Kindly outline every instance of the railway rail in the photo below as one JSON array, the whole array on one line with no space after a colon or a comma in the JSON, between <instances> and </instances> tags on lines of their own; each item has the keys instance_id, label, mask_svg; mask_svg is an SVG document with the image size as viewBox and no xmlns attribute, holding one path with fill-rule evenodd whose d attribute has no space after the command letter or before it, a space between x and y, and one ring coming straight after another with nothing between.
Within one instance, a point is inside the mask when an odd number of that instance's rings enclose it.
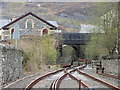
<instances>
[{"instance_id":1,"label":"railway rail","mask_svg":"<svg viewBox=\"0 0 120 90\"><path fill-rule=\"evenodd\" d=\"M66 67L68 68L58 70L54 72L49 73L40 77L35 80L34 80L27 86L25 90L28 90L32 88L39 82L49 77L61 72L65 72L70 70L71 69L75 70L73 69L80 66L73 66L71 67ZM85 67L84 65L83 67Z\"/></svg>"},{"instance_id":2,"label":"railway rail","mask_svg":"<svg viewBox=\"0 0 120 90\"><path fill-rule=\"evenodd\" d=\"M36 79L36 78L41 76L41 73L33 73L33 74L19 79L13 82L8 84L8 85L3 86L2 88L6 89L7 88L22 88L20 87L24 88L32 81ZM56 72L61 71L65 69L60 69L54 72L58 73ZM77 66L73 66L69 68L75 67ZM55 73L53 72L52 72L53 74ZM69 69L68 67L67 69ZM24 83L23 84L23 82L24 82Z\"/></svg>"},{"instance_id":3,"label":"railway rail","mask_svg":"<svg viewBox=\"0 0 120 90\"><path fill-rule=\"evenodd\" d=\"M77 66L79 67L74 67L66 68L59 72L64 72L64 74L60 75L59 78L54 79L51 83L49 89L50 90L56 90L60 88L62 87L60 87L63 80L68 77L77 82L79 87L78 86L79 90L81 88L90 88L92 87L88 86L88 84L85 84L87 83L83 81L79 78L76 77L76 75L75 77L73 73L76 72L80 75L82 75L92 80L97 82L102 85L106 87L104 88L109 88L113 90L120 90L120 88L119 88L116 86L109 84L109 83L94 77L84 72L80 71L80 70L85 68L87 66L81 66L83 67ZM49 75L48 73L48 75L44 77L45 76L39 78L43 78L38 80L37 78L37 81L35 80L26 87L25 90L29 90L36 87L33 86L42 80L49 77L50 76L55 74L53 74Z\"/></svg>"},{"instance_id":4,"label":"railway rail","mask_svg":"<svg viewBox=\"0 0 120 90\"><path fill-rule=\"evenodd\" d=\"M118 76L113 75L105 73L98 73L96 74L100 75L112 78L120 80L120 77Z\"/></svg>"},{"instance_id":5,"label":"railway rail","mask_svg":"<svg viewBox=\"0 0 120 90\"><path fill-rule=\"evenodd\" d=\"M34 79L35 78L41 75L39 74L41 73L37 73L29 76L24 77L13 82L3 87L4 88L10 88L16 84L21 83L21 81L26 80L28 80L30 78Z\"/></svg>"},{"instance_id":6,"label":"railway rail","mask_svg":"<svg viewBox=\"0 0 120 90\"><path fill-rule=\"evenodd\" d=\"M90 81L95 85L102 85L106 88L109 88L113 90L120 90L120 88L107 82L103 80L101 80L89 74L84 72L84 68L86 68L86 65L82 66L74 66L60 69L46 74L42 76L41 76L38 74L37 74L27 77L20 79L15 82L11 84L4 88L9 88L10 86L15 84L16 83L21 81L25 79L27 79L31 77L35 77L35 76L38 78L31 80L32 81L28 84L27 84L25 89L23 90L29 90L33 88L38 88L38 87L35 86L39 86L39 87L40 88L44 88L46 87L41 87L40 85L41 85L40 83L42 82L43 85L43 82L42 81L47 82L45 80L49 79L53 77L56 77L54 78L47 83L47 84L49 83L48 87L46 88L49 88L49 90L57 90L61 88L63 88L64 84L62 83L69 81L68 79L69 79L75 82L75 83L72 84L75 86L76 86L77 83L77 87L75 88L80 88L78 89L85 88L94 88L96 87L92 87L88 82L90 82ZM85 76L83 77L85 78L89 81L84 81L81 77L81 76ZM99 84L96 84L96 82L99 83ZM101 86L97 87L99 88Z\"/></svg>"},{"instance_id":7,"label":"railway rail","mask_svg":"<svg viewBox=\"0 0 120 90\"><path fill-rule=\"evenodd\" d=\"M120 88L109 83L100 79L94 77L86 73L81 71L78 69L77 70L78 73L90 78L106 86L112 89L113 90L120 90Z\"/></svg>"},{"instance_id":8,"label":"railway rail","mask_svg":"<svg viewBox=\"0 0 120 90\"><path fill-rule=\"evenodd\" d=\"M88 88L88 86L80 80L75 77L71 74L69 73L72 72L73 72L77 69L74 69L69 72L68 73L66 69L64 70L65 74L60 77L52 82L50 89L51 90L57 89L60 88L60 85L63 79L64 79L68 76L72 79L76 81L78 83L79 87L80 90L81 86L83 86L83 88ZM86 67L84 65L83 67L79 67L79 69L82 69Z\"/></svg>"}]
</instances>

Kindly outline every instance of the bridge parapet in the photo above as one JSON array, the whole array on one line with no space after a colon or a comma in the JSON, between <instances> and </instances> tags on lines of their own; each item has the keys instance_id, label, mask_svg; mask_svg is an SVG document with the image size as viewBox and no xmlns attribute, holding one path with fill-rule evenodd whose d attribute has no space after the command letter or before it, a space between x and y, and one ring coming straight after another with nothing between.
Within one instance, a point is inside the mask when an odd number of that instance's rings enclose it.
<instances>
[{"instance_id":1,"label":"bridge parapet","mask_svg":"<svg viewBox=\"0 0 120 90\"><path fill-rule=\"evenodd\" d=\"M69 44L74 45L72 44L79 45L83 45L87 43L90 39L91 34L89 33L62 33L61 36L62 39L61 40L62 43L64 44L68 44L71 45Z\"/></svg>"}]
</instances>

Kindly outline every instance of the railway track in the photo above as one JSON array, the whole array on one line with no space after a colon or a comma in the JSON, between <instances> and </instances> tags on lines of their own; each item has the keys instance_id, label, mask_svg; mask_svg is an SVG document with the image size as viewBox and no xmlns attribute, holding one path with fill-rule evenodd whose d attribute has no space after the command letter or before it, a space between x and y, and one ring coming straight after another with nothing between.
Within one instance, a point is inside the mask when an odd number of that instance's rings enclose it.
<instances>
[{"instance_id":1,"label":"railway track","mask_svg":"<svg viewBox=\"0 0 120 90\"><path fill-rule=\"evenodd\" d=\"M65 73L65 74L58 78L59 79L54 80L52 84L51 85L50 90L52 90L60 88L60 84L61 84L63 79L67 78L67 76L73 80L77 82L79 90L82 86L82 88L88 88L88 86L80 80L75 77L71 74L69 73ZM76 87L75 86L75 88L76 88Z\"/></svg>"},{"instance_id":2,"label":"railway track","mask_svg":"<svg viewBox=\"0 0 120 90\"><path fill-rule=\"evenodd\" d=\"M41 88L38 86L41 85L42 83L46 83L47 84L47 86L40 86L44 88L47 88L50 87L50 84L54 81L54 79L57 79L60 76L63 75L65 71L66 72L66 69L68 72L69 70L74 70L75 67L79 67L79 66L72 66L72 67L69 67L61 70L58 70L55 72L54 73L51 72L51 73L49 73L43 76L36 79L36 80L33 80L26 88L26 90L32 89L31 88ZM57 73L56 73L57 72ZM47 82L47 83L46 82Z\"/></svg>"},{"instance_id":3,"label":"railway track","mask_svg":"<svg viewBox=\"0 0 120 90\"><path fill-rule=\"evenodd\" d=\"M64 86L66 85L62 82L73 81L77 83L74 83L74 85L75 87L80 89L81 88L101 88L102 85L102 88L108 88L112 90L120 90L120 88L119 88L116 86L109 84L109 83L94 77L86 73L81 71L81 69L83 69L87 66L82 66L80 67L76 67L66 68L59 72L59 75L55 78L49 82L49 86L47 82L48 87L46 87L47 88L49 88L49 90L57 90L63 88L64 88L63 86L62 88L62 83ZM43 88L46 88L44 87L41 87L41 83L42 85L44 80L45 83L47 79L48 80L49 78L54 76L58 74L57 73L53 74L55 73L51 74L52 75L48 74L42 77L39 77L42 79L37 79L30 83L25 89L25 90L29 90L33 88ZM82 74L88 81L83 80L80 78L79 78ZM93 86L88 83L86 82L92 82ZM76 72L78 76L79 74L79 77L75 75ZM77 87L75 86L76 84L77 86ZM67 84L68 86L68 83Z\"/></svg>"},{"instance_id":4,"label":"railway track","mask_svg":"<svg viewBox=\"0 0 120 90\"><path fill-rule=\"evenodd\" d=\"M24 77L13 82L8 84L9 85L6 85L2 87L3 89L10 88L24 88L32 81L41 76L41 73L34 73L34 74ZM65 69L59 69L59 70L52 72L50 72L54 74L54 72L58 73L56 72L61 71ZM75 67L74 65L73 67ZM72 68L71 66L70 68ZM69 68L68 67L68 69L69 69ZM45 73L45 72L44 71L44 73Z\"/></svg>"},{"instance_id":5,"label":"railway track","mask_svg":"<svg viewBox=\"0 0 120 90\"><path fill-rule=\"evenodd\" d=\"M98 75L102 75L103 76L112 78L120 80L120 77L118 76L113 75L105 73L97 73Z\"/></svg>"},{"instance_id":6,"label":"railway track","mask_svg":"<svg viewBox=\"0 0 120 90\"><path fill-rule=\"evenodd\" d=\"M106 76L102 75L104 74L101 75L97 73L96 74L96 69L90 68L92 69L90 69L86 67L84 70L80 70L87 73L88 74L94 76L92 77L97 77L97 78L110 83L112 85L116 86L120 88L120 85L119 87L120 83L120 80L112 77ZM100 72L99 71L99 73L100 73Z\"/></svg>"},{"instance_id":7,"label":"railway track","mask_svg":"<svg viewBox=\"0 0 120 90\"><path fill-rule=\"evenodd\" d=\"M120 90L120 88L105 81L100 79L96 78L93 76L81 71L78 69L77 70L78 73L83 75L93 80L98 82L112 90ZM98 87L101 88L101 87L102 86Z\"/></svg>"},{"instance_id":8,"label":"railway track","mask_svg":"<svg viewBox=\"0 0 120 90\"><path fill-rule=\"evenodd\" d=\"M111 88L113 90L120 90L120 88L119 88L116 86L112 84L110 84L107 82L94 77L89 74L84 72L84 68L88 68L85 66L73 66L71 67L65 68L54 71L46 74L42 76L39 73L34 75L29 76L18 80L10 84L3 88L8 88L14 85L20 84L17 83L21 83L23 80L26 81L28 80L29 82L29 83L27 82L24 86L26 87L25 90L29 90L33 88L47 88L51 90L55 89L53 90L64 88L91 88ZM18 88L22 86L17 87L17 86L15 87ZM33 79L28 79L30 78L31 78Z\"/></svg>"},{"instance_id":9,"label":"railway track","mask_svg":"<svg viewBox=\"0 0 120 90\"><path fill-rule=\"evenodd\" d=\"M40 73L38 73L28 76L24 77L13 82L3 87L4 89L9 88L21 88L20 84L21 85L24 86L22 87L27 87L25 86L31 82L29 81L31 81L38 77L38 76L42 76L41 75ZM27 82L23 83L25 85L22 85L23 84L20 82L24 82L25 81ZM18 85L19 85L19 86L18 87Z\"/></svg>"},{"instance_id":10,"label":"railway track","mask_svg":"<svg viewBox=\"0 0 120 90\"><path fill-rule=\"evenodd\" d=\"M63 79L67 78L67 76L73 80L76 81L79 87L78 87L80 90L81 86L84 88L88 88L88 86L80 80L75 77L71 74L69 73L71 72L73 72L78 69L76 68L72 70L67 72L66 68L64 71L64 75L61 76L57 79L53 81L51 85L50 90L54 90L60 88L60 84L62 83ZM84 65L83 67L79 67L79 69L82 69L86 67Z\"/></svg>"}]
</instances>

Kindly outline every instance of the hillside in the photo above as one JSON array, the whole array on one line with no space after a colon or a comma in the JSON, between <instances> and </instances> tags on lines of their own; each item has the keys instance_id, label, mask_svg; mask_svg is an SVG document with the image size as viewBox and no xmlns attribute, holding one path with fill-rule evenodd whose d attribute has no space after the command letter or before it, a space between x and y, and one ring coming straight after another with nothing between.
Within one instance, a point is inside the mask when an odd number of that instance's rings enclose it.
<instances>
[{"instance_id":1,"label":"hillside","mask_svg":"<svg viewBox=\"0 0 120 90\"><path fill-rule=\"evenodd\" d=\"M77 2L67 3L48 3L46 2L42 3L38 2L30 3L15 2L13 3L8 2L6 3L2 3L2 15L1 15L3 19L10 19L14 16L18 17L28 12L32 12L41 17L44 19L49 20L53 20L57 21L59 25L62 25L67 28L72 28L79 29L79 27L81 23L92 24L96 24L96 21L98 21L98 18L102 15L107 11L108 11L113 8L114 5L115 7L115 3L97 3L83 2L75 3Z\"/></svg>"}]
</instances>

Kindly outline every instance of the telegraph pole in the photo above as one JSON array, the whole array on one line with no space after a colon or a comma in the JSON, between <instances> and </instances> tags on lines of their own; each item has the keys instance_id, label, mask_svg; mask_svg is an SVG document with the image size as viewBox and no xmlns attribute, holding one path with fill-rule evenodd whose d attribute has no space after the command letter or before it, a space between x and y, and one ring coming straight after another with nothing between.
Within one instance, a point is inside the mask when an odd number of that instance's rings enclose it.
<instances>
[{"instance_id":1,"label":"telegraph pole","mask_svg":"<svg viewBox=\"0 0 120 90\"><path fill-rule=\"evenodd\" d=\"M13 39L16 40L16 49L18 46L18 41L20 38L19 25L15 24L14 26Z\"/></svg>"}]
</instances>

